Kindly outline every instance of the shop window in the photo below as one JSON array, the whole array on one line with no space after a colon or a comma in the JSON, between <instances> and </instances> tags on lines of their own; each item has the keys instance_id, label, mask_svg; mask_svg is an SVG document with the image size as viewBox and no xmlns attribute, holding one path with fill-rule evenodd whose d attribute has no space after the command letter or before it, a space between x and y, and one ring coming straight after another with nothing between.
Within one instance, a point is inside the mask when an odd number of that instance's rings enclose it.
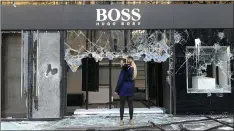
<instances>
[{"instance_id":1,"label":"shop window","mask_svg":"<svg viewBox=\"0 0 234 131\"><path fill-rule=\"evenodd\" d=\"M152 60L159 63L164 62L171 56L170 51L170 32L165 30L107 30L72 30L67 32L67 42L65 43L66 47L65 52L65 59L67 63L73 72L75 72L81 64L81 59L86 58L87 54L91 54L96 61L96 62L101 61L105 58L112 60L118 58L125 58L130 55L133 56L134 60L141 60L147 62Z\"/></svg>"},{"instance_id":2,"label":"shop window","mask_svg":"<svg viewBox=\"0 0 234 131\"><path fill-rule=\"evenodd\" d=\"M196 42L200 40L196 38L195 46L187 46L185 55L186 59L186 63L187 93L231 93L231 71L230 60L232 56L230 52L230 46L221 46L217 45L211 46L200 46Z\"/></svg>"}]
</instances>

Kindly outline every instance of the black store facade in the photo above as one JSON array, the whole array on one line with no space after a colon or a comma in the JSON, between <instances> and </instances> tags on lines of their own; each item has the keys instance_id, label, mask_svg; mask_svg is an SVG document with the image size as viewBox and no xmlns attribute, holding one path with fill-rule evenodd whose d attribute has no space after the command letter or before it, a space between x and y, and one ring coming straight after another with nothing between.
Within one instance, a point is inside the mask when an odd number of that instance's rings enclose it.
<instances>
[{"instance_id":1,"label":"black store facade","mask_svg":"<svg viewBox=\"0 0 234 131\"><path fill-rule=\"evenodd\" d=\"M143 62L147 66L144 81L147 85L146 90L147 93L145 105L150 108L153 105L159 107L163 107L171 114L193 114L234 112L233 101L234 97L233 90L233 60L232 56L234 40L233 20L234 18L234 4L184 4L174 5L169 5L61 5L51 6L47 5L33 6L1 6L2 16L1 23L2 33L1 64L1 90L2 118L13 117L13 118L42 119L53 119L62 118L67 115L67 106L70 98L68 89L70 78L72 65L66 59L66 49L75 47L68 42L76 39L80 40L80 36L86 37L83 41L84 45L75 48L79 51L83 48L89 49L86 54L90 53L93 56L87 56L83 55L82 58L90 57L94 57L93 51L98 54L98 46L91 45L93 41L97 41L95 31L103 30L107 36L109 31L123 31L123 37L122 42L114 37L114 33L110 33L112 39L108 41L111 46L112 56L116 56L120 54L134 54L130 49L135 49L132 47L128 47L128 40L133 41L134 37L133 32L142 31L140 41L137 36L135 41L141 42L147 40L146 44L154 46L160 49L166 48L168 56L163 60L154 56L146 59L147 55L147 51L143 51L139 49L139 44L136 49L135 55L139 55L138 61ZM85 96L89 96L89 93L102 91L101 86L108 86L106 91L108 108L113 108L113 91L115 84L113 81L113 70L120 66L119 57L117 62L113 59L106 59L106 65L100 64L102 60L93 61L94 59L81 59L82 66L75 71L82 71L81 76L73 76L74 81L79 83ZM162 44L158 46L153 45L154 38L151 36L156 32L162 32L155 36L158 44L166 37L167 48ZM116 42L123 45L123 52L115 48ZM100 69L106 67L105 78L100 74ZM104 50L105 45L103 41L99 48ZM100 84L100 78L107 82L106 84ZM130 29L130 38L126 37ZM149 54L158 53L151 50ZM77 101L86 102L75 97ZM85 107L86 109L90 106L86 103ZM77 83L73 83L75 89ZM80 99L84 99L87 97L80 97ZM75 37L71 40L68 37ZM72 36L72 31L76 36ZM89 92L85 92L88 88Z\"/></svg>"}]
</instances>

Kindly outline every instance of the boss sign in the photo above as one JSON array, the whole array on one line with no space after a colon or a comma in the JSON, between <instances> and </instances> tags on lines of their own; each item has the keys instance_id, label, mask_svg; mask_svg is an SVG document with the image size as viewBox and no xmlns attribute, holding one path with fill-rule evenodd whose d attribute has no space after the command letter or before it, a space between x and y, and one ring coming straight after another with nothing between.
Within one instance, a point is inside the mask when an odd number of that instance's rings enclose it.
<instances>
[{"instance_id":1,"label":"boss sign","mask_svg":"<svg viewBox=\"0 0 234 131\"><path fill-rule=\"evenodd\" d=\"M130 10L130 9L125 8L121 10L115 9L116 8L108 10L104 9L96 9L97 16L96 23L97 26L114 26L118 24L120 24L122 26L134 26L142 24L140 22L141 18L140 9L136 8Z\"/></svg>"}]
</instances>

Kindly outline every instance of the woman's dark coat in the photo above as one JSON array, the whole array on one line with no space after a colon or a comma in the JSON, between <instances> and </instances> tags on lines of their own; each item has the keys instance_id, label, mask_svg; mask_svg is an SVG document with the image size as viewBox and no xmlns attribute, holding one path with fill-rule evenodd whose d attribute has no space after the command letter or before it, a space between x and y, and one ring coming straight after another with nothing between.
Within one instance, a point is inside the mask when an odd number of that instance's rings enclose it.
<instances>
[{"instance_id":1,"label":"woman's dark coat","mask_svg":"<svg viewBox=\"0 0 234 131\"><path fill-rule=\"evenodd\" d=\"M116 92L117 92L119 96L133 96L134 94L134 88L133 75L134 71L133 67L130 67L132 66L126 64L126 65L123 66L121 71L119 77L115 91Z\"/></svg>"}]
</instances>

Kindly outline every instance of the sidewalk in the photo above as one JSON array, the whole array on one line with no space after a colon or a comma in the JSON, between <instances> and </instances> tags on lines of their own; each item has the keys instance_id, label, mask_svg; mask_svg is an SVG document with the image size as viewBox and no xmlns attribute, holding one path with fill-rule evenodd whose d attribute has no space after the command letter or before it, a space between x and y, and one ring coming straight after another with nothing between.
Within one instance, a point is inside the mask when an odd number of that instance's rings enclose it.
<instances>
[{"instance_id":1,"label":"sidewalk","mask_svg":"<svg viewBox=\"0 0 234 131\"><path fill-rule=\"evenodd\" d=\"M138 129L147 130L160 130L159 128L166 130L179 130L182 128L189 130L205 130L210 128L215 127L215 129L224 130L234 130L231 128L223 125L219 123L205 117L191 116L175 117L171 115L163 114L135 114L134 120L135 124L135 127L130 127L128 123L128 114L126 114L124 119L125 125L122 127L119 126L119 118L117 114L109 114L107 115L74 115L58 121L39 121L6 122L1 122L1 130L85 130L89 129L104 130L114 130L135 128L132 130L140 130ZM215 118L223 118L217 120L227 123L233 123L233 116L209 116ZM189 120L191 122L185 122ZM155 124L157 126L152 126Z\"/></svg>"}]
</instances>

